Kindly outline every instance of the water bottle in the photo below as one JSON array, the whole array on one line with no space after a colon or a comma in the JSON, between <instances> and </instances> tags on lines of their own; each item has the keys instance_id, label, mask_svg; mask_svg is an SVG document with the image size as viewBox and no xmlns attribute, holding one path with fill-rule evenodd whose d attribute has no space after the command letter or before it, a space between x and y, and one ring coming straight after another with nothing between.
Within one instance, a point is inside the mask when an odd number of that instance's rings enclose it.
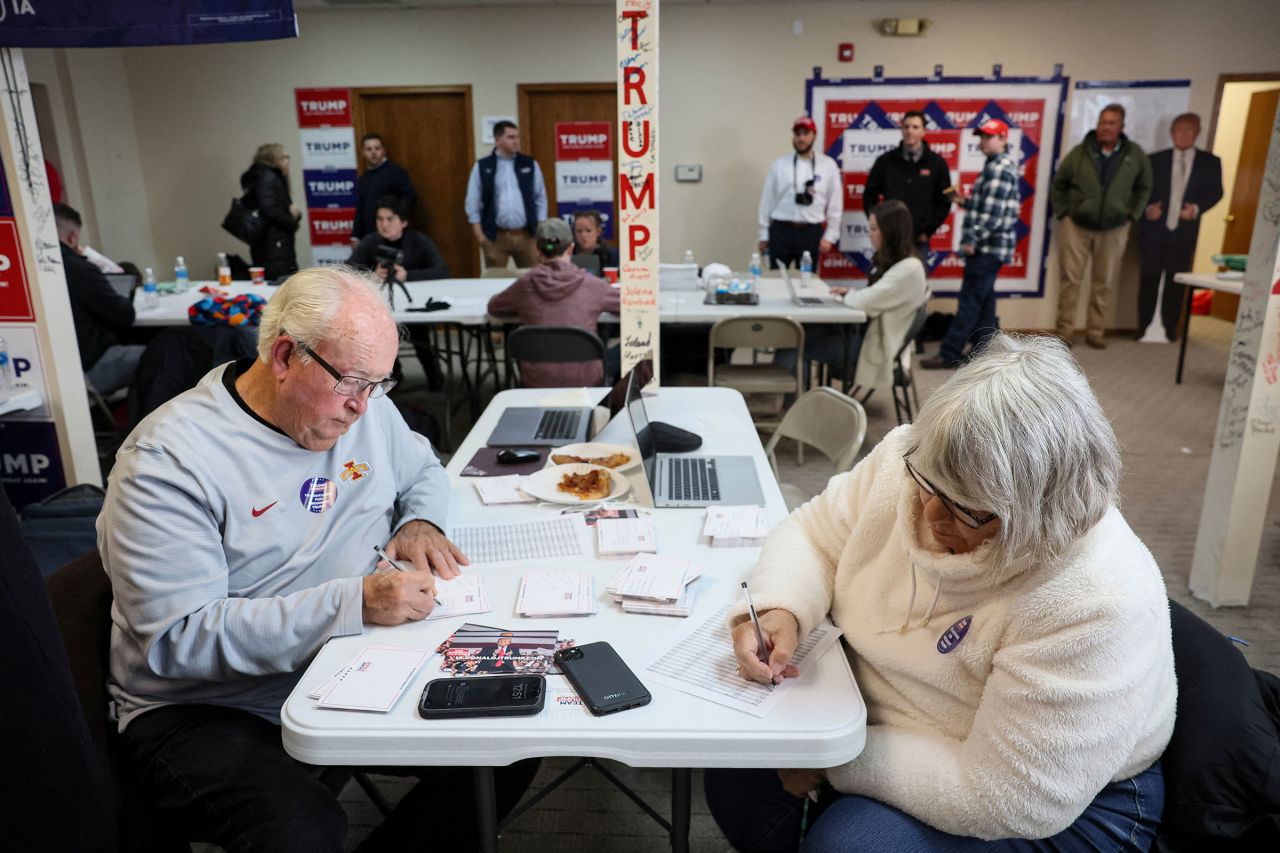
<instances>
[{"instance_id":1,"label":"water bottle","mask_svg":"<svg viewBox=\"0 0 1280 853\"><path fill-rule=\"evenodd\" d=\"M11 360L7 348L7 342L0 337L0 401L6 400L14 391L14 379Z\"/></svg>"},{"instance_id":2,"label":"water bottle","mask_svg":"<svg viewBox=\"0 0 1280 853\"><path fill-rule=\"evenodd\" d=\"M183 257L178 255L174 268L176 287L176 292L184 292L189 289L189 285L190 281L188 268Z\"/></svg>"},{"instance_id":3,"label":"water bottle","mask_svg":"<svg viewBox=\"0 0 1280 853\"><path fill-rule=\"evenodd\" d=\"M228 286L232 283L231 270L225 252L218 252L217 275L219 285L224 287Z\"/></svg>"},{"instance_id":4,"label":"water bottle","mask_svg":"<svg viewBox=\"0 0 1280 853\"><path fill-rule=\"evenodd\" d=\"M143 307L146 311L158 307L158 296L156 279L152 268L145 268L143 283Z\"/></svg>"},{"instance_id":5,"label":"water bottle","mask_svg":"<svg viewBox=\"0 0 1280 853\"><path fill-rule=\"evenodd\" d=\"M695 255L691 249L686 249L684 253L683 260L683 264L696 264Z\"/></svg>"},{"instance_id":6,"label":"water bottle","mask_svg":"<svg viewBox=\"0 0 1280 853\"><path fill-rule=\"evenodd\" d=\"M753 252L750 259L749 266L749 272L752 280L753 286L758 286L761 275L761 256L759 252Z\"/></svg>"},{"instance_id":7,"label":"water bottle","mask_svg":"<svg viewBox=\"0 0 1280 853\"><path fill-rule=\"evenodd\" d=\"M801 283L808 284L812 278L813 268L813 263L810 251L805 251L802 256L800 262Z\"/></svg>"}]
</instances>

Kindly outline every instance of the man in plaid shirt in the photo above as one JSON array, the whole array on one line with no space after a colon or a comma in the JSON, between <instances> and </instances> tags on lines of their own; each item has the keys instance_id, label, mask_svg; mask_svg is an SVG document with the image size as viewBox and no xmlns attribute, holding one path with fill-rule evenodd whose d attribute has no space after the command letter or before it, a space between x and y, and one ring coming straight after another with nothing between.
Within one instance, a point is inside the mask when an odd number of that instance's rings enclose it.
<instances>
[{"instance_id":1,"label":"man in plaid shirt","mask_svg":"<svg viewBox=\"0 0 1280 853\"><path fill-rule=\"evenodd\" d=\"M955 199L966 211L963 221L961 250L966 257L964 273L955 316L943 341L938 355L921 361L921 367L928 369L954 368L962 364L966 346L972 344L975 349L997 329L995 283L1000 267L1012 257L1016 240L1014 228L1019 216L1021 200L1018 168L1012 156L1007 153L1008 125L999 119L990 119L976 129L980 151L987 157L982 172L976 181L969 199Z\"/></svg>"}]
</instances>

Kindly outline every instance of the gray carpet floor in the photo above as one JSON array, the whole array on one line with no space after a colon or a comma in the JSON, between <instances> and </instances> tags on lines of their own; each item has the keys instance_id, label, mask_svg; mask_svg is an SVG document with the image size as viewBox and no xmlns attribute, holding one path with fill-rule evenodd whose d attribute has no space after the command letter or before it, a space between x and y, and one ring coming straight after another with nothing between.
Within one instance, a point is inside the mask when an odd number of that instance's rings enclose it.
<instances>
[{"instance_id":1,"label":"gray carpet floor","mask_svg":"<svg viewBox=\"0 0 1280 853\"><path fill-rule=\"evenodd\" d=\"M1232 329L1229 323L1207 317L1195 317L1183 385L1174 385L1177 346L1141 344L1117 338L1102 352L1078 345L1073 351L1087 373L1122 443L1125 467L1122 512L1162 567L1170 596L1190 607L1224 633L1248 640L1245 655L1253 666L1280 672L1280 507L1273 493L1250 607L1213 610L1190 597L1187 585ZM661 828L593 770L584 770L506 830L501 848L508 853L569 853L573 851L609 851L643 853L670 849ZM608 766L660 812L669 812L670 776L665 770L636 770L608 762ZM800 466L789 446L780 453L781 478L816 495L831 475L830 467L812 452ZM707 811L699 775L695 776L691 843L694 851L728 850ZM354 847L380 819L377 811L354 783L342 794L350 819L349 847ZM880 391L867 404L869 427L864 453L896 425L891 399ZM572 763L572 758L546 759L533 787L538 790ZM917 370L918 391L922 400L950 374ZM393 800L407 791L407 782L376 776L381 789ZM432 406L431 397L423 397L423 406Z\"/></svg>"}]
</instances>

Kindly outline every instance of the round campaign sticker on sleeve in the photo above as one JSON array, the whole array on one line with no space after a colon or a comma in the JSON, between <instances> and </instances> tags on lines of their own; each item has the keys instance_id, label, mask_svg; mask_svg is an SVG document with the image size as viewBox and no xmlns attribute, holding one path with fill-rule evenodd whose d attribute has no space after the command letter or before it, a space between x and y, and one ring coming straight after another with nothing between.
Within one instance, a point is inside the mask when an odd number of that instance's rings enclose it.
<instances>
[{"instance_id":1,"label":"round campaign sticker on sleeve","mask_svg":"<svg viewBox=\"0 0 1280 853\"><path fill-rule=\"evenodd\" d=\"M313 513L322 513L334 505L336 501L337 486L335 482L323 477L317 477L306 480L302 485L299 494L300 501L305 508Z\"/></svg>"}]
</instances>

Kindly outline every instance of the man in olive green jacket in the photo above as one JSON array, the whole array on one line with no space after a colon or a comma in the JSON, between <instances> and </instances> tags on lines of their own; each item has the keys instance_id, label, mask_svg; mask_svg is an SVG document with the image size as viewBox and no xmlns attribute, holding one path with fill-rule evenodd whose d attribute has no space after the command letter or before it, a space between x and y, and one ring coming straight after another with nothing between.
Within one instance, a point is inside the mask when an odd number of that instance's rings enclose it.
<instances>
[{"instance_id":1,"label":"man in olive green jacket","mask_svg":"<svg viewBox=\"0 0 1280 853\"><path fill-rule=\"evenodd\" d=\"M1075 327L1077 301L1089 259L1093 260L1085 341L1094 348L1105 348L1105 326L1107 310L1131 226L1140 219L1152 188L1152 169L1142 149L1123 134L1125 111L1119 104L1110 104L1101 111L1096 128L1061 160L1052 183L1050 200L1059 223L1057 234L1059 244L1059 299L1056 325L1058 334L1070 347Z\"/></svg>"}]
</instances>

